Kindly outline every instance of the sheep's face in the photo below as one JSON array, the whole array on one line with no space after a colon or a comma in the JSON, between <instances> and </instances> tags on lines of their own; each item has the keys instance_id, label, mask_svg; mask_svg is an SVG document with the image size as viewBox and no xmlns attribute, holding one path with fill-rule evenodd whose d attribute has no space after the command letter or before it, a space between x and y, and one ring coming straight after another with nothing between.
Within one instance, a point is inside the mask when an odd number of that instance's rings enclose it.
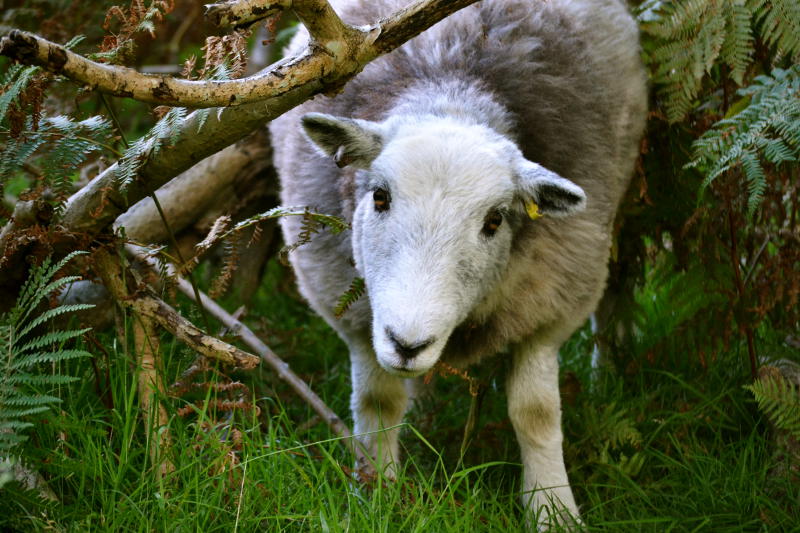
<instances>
[{"instance_id":1,"label":"sheep's face","mask_svg":"<svg viewBox=\"0 0 800 533\"><path fill-rule=\"evenodd\" d=\"M514 233L527 215L525 206L535 201L543 214L563 215L582 208L585 200L582 189L536 164L524 159L514 144L483 126L466 125L440 118L409 121L390 121L380 124L315 114L304 116L303 124L311 140L341 164L351 164L361 169L356 183L357 203L353 219L353 250L357 269L365 279L372 312L373 345L380 365L391 373L411 377L427 372L438 360L452 332L499 281L508 264Z\"/></svg>"}]
</instances>

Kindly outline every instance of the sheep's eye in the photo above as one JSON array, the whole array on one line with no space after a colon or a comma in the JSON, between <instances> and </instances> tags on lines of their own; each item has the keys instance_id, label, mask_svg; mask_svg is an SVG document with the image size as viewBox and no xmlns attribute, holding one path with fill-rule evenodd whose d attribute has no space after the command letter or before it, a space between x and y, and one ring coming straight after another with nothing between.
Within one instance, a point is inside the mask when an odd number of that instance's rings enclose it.
<instances>
[{"instance_id":1,"label":"sheep's eye","mask_svg":"<svg viewBox=\"0 0 800 533\"><path fill-rule=\"evenodd\" d=\"M390 196L387 190L379 188L374 191L373 195L374 207L376 211L380 212L387 211L390 205Z\"/></svg>"},{"instance_id":2,"label":"sheep's eye","mask_svg":"<svg viewBox=\"0 0 800 533\"><path fill-rule=\"evenodd\" d=\"M494 209L487 214L484 220L484 224L482 229L482 233L487 236L490 237L494 235L502 223L503 219L502 214L498 210Z\"/></svg>"}]
</instances>

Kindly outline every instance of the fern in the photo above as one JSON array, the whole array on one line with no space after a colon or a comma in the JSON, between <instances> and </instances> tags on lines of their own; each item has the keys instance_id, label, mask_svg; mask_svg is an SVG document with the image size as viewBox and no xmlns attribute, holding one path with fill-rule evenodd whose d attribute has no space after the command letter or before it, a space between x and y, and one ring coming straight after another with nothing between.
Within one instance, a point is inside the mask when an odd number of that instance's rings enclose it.
<instances>
[{"instance_id":1,"label":"fern","mask_svg":"<svg viewBox=\"0 0 800 533\"><path fill-rule=\"evenodd\" d=\"M655 46L648 55L648 61L654 68L653 80L663 101L668 120L673 123L682 120L697 104L696 100L704 79L718 63L728 66L731 79L741 86L747 67L751 64L756 37L790 57L800 53L800 4L794 0L651 0L641 4L639 16L644 32L655 38Z\"/></svg>"},{"instance_id":2,"label":"fern","mask_svg":"<svg viewBox=\"0 0 800 533\"><path fill-rule=\"evenodd\" d=\"M60 210L62 200L72 193L73 176L92 153L110 148L105 144L111 133L111 123L100 116L93 116L81 121L76 121L69 117L60 115L41 119L36 128L31 118L27 118L23 131L16 138L9 135L0 153L0 176L9 177L22 168L24 164L34 160L41 170L45 185L51 189L56 200L56 211Z\"/></svg>"},{"instance_id":3,"label":"fern","mask_svg":"<svg viewBox=\"0 0 800 533\"><path fill-rule=\"evenodd\" d=\"M77 379L59 374L40 374L36 372L38 366L43 363L56 364L69 359L88 356L86 351L74 349L63 349L64 344L84 334L88 329L39 333L36 328L44 325L53 318L62 314L93 307L87 304L55 307L35 316L41 303L77 277L71 276L54 279L57 273L73 258L84 252L73 252L54 265L48 257L40 266L32 268L28 280L22 288L15 306L7 313L0 316L0 424L0 458L7 458L14 454L15 448L28 438L22 433L32 425L25 417L46 411L51 404L60 402L60 398L50 395L27 391L32 386L55 386L65 384Z\"/></svg>"},{"instance_id":4,"label":"fern","mask_svg":"<svg viewBox=\"0 0 800 533\"><path fill-rule=\"evenodd\" d=\"M118 163L116 175L118 185L123 193L130 185L136 177L139 170L150 157L157 154L163 146L173 146L178 140L187 111L185 108L174 107L169 110L155 125L148 133L129 146Z\"/></svg>"},{"instance_id":5,"label":"fern","mask_svg":"<svg viewBox=\"0 0 800 533\"><path fill-rule=\"evenodd\" d=\"M337 304L334 309L334 316L338 319L342 317L346 312L364 293L366 289L365 280L359 276L353 279L348 290L339 297Z\"/></svg>"},{"instance_id":6,"label":"fern","mask_svg":"<svg viewBox=\"0 0 800 533\"><path fill-rule=\"evenodd\" d=\"M800 390L794 385L778 373L774 375L765 375L750 385L744 387L753 393L759 408L774 425L777 429L785 431L794 439L800 441Z\"/></svg>"},{"instance_id":7,"label":"fern","mask_svg":"<svg viewBox=\"0 0 800 533\"><path fill-rule=\"evenodd\" d=\"M10 105L17 100L20 95L32 80L35 74L42 70L38 67L32 66L12 65L0 80L0 87L2 87L2 94L0 94L0 121L5 119Z\"/></svg>"},{"instance_id":8,"label":"fern","mask_svg":"<svg viewBox=\"0 0 800 533\"><path fill-rule=\"evenodd\" d=\"M800 4L795 0L749 0L748 4L754 11L762 32L767 43L777 48L789 56L795 56L800 53Z\"/></svg>"},{"instance_id":9,"label":"fern","mask_svg":"<svg viewBox=\"0 0 800 533\"><path fill-rule=\"evenodd\" d=\"M693 143L693 157L687 167L697 167L705 174L704 188L725 172L737 167L741 168L749 189L748 210L752 214L759 205L767 185L762 160L776 165L800 159L800 67L795 66L789 70L775 69L772 76L758 76L753 85L739 91L740 95L749 100L749 105L734 116L719 121L701 137Z\"/></svg>"},{"instance_id":10,"label":"fern","mask_svg":"<svg viewBox=\"0 0 800 533\"><path fill-rule=\"evenodd\" d=\"M322 228L326 228L334 234L341 233L350 227L345 221L338 217L319 213L312 211L308 208L299 208L278 206L267 211L253 216L243 220L230 227L230 218L226 216L218 219L214 224L208 235L196 247L196 255L188 263L197 263L202 255L215 245L234 236L240 235L242 231L251 226L259 224L267 220L290 216L299 216L303 218L301 231L296 242L286 247L281 253L283 255L310 241L313 235L319 232Z\"/></svg>"}]
</instances>

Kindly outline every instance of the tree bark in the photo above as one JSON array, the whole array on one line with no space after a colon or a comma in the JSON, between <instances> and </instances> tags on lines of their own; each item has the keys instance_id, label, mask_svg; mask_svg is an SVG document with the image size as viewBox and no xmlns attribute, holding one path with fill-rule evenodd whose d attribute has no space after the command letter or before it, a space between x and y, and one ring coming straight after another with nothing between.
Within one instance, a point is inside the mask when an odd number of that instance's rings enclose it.
<instances>
[{"instance_id":1,"label":"tree bark","mask_svg":"<svg viewBox=\"0 0 800 533\"><path fill-rule=\"evenodd\" d=\"M165 409L160 400L166 397L166 391L160 373L163 369L160 352L160 339L152 319L142 315L135 315L133 325L133 333L137 359L138 385L139 401L143 413L145 429L148 434L148 442L151 461L156 468L156 475L160 478L176 469L168 457L171 446L171 440L167 426L169 418Z\"/></svg>"},{"instance_id":2,"label":"tree bark","mask_svg":"<svg viewBox=\"0 0 800 533\"><path fill-rule=\"evenodd\" d=\"M157 190L156 194L172 230L176 234L203 216L209 209L227 201L234 183L242 181L271 167L271 149L268 133L262 128L235 144L227 147L190 168ZM127 238L144 243L162 242L168 240L168 233L151 197L146 197L138 202L114 221L114 228L125 228L125 234Z\"/></svg>"},{"instance_id":3,"label":"tree bark","mask_svg":"<svg viewBox=\"0 0 800 533\"><path fill-rule=\"evenodd\" d=\"M205 294L201 292L200 297L203 307L229 330L239 336L243 342L256 352L276 373L279 378L289 384L292 388L303 400L307 402L335 433L342 437L352 437L349 429L344 423L302 379L294 373L286 362L281 359L244 324L235 318ZM179 290L191 299L195 301L195 295L189 282L176 275ZM146 263L156 271L158 266L150 259L141 255L141 250L129 245L125 248L133 255Z\"/></svg>"},{"instance_id":4,"label":"tree bark","mask_svg":"<svg viewBox=\"0 0 800 533\"><path fill-rule=\"evenodd\" d=\"M169 305L149 293L134 292L129 290L123 278L122 268L118 259L102 248L94 254L96 268L106 286L116 301L121 305L128 308L137 314L150 318L198 353L207 357L241 369L252 369L260 363L259 357L243 351L223 341L205 333L180 315Z\"/></svg>"},{"instance_id":5,"label":"tree bark","mask_svg":"<svg viewBox=\"0 0 800 533\"><path fill-rule=\"evenodd\" d=\"M291 5L291 0L241 0L234 2L226 2L206 5L205 17L215 25L222 28L242 28L279 13Z\"/></svg>"}]
</instances>

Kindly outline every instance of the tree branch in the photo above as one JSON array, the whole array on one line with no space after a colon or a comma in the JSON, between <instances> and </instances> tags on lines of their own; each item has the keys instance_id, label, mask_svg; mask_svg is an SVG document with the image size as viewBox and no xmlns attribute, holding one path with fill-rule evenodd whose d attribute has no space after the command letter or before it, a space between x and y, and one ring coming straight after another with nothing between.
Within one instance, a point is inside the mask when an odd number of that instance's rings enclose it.
<instances>
[{"instance_id":1,"label":"tree branch","mask_svg":"<svg viewBox=\"0 0 800 533\"><path fill-rule=\"evenodd\" d=\"M333 70L335 59L329 54L319 51L281 61L258 73L246 78L231 80L212 80L194 81L158 74L143 74L127 67L97 63L68 50L62 46L27 32L15 30L0 41L0 54L27 64L40 66L55 74L61 75L104 93L121 97L128 97L144 102L161 105L200 108L233 106L260 101L277 96L294 87L306 84Z\"/></svg>"},{"instance_id":2,"label":"tree branch","mask_svg":"<svg viewBox=\"0 0 800 533\"><path fill-rule=\"evenodd\" d=\"M274 15L287 8L292 4L291 0L239 0L205 5L205 18L217 26L223 28L242 28Z\"/></svg>"},{"instance_id":3,"label":"tree branch","mask_svg":"<svg viewBox=\"0 0 800 533\"><path fill-rule=\"evenodd\" d=\"M236 197L232 189L234 181L238 186L249 179L252 187L252 177L259 172L264 172L274 179L274 173L271 169L271 148L267 132L263 129L255 132L241 141L222 150L200 162L167 183L155 192L176 234L203 215L212 206L218 206L222 198ZM145 243L165 242L168 236L151 197L146 197L131 207L114 222L114 227L124 227L127 239Z\"/></svg>"},{"instance_id":4,"label":"tree branch","mask_svg":"<svg viewBox=\"0 0 800 533\"><path fill-rule=\"evenodd\" d=\"M233 106L260 101L280 95L288 89L306 84L330 72L356 72L362 49L368 50L377 34L373 29L361 29L344 24L326 0L293 0L290 4L311 35L312 42L305 53L296 58L281 61L247 78L231 80L188 80L160 74L144 74L126 67L94 62L67 49L63 46L24 31L14 30L0 41L0 54L27 64L38 65L55 74L60 74L104 93L154 104L198 108Z\"/></svg>"},{"instance_id":5,"label":"tree branch","mask_svg":"<svg viewBox=\"0 0 800 533\"><path fill-rule=\"evenodd\" d=\"M161 374L163 369L159 336L152 319L141 315L136 315L133 324L133 335L137 358L138 386L139 399L143 414L150 457L153 465L156 469L156 475L160 478L176 469L168 457L171 449L171 440L168 425L169 418L161 400L166 397L166 393Z\"/></svg>"},{"instance_id":6,"label":"tree branch","mask_svg":"<svg viewBox=\"0 0 800 533\"><path fill-rule=\"evenodd\" d=\"M370 30L364 31L345 24L326 0L292 0L292 8L298 18L308 30L313 42L324 46L328 52L335 56L348 53L355 53L359 48L371 46L374 39ZM352 47L351 52L346 49Z\"/></svg>"},{"instance_id":7,"label":"tree branch","mask_svg":"<svg viewBox=\"0 0 800 533\"><path fill-rule=\"evenodd\" d=\"M477 0L422 0L380 21L368 35L375 43L364 43L357 55L348 61L341 59L333 60L327 51L313 45L298 57L286 59L266 69L259 75L279 72L285 77L279 93L261 102L230 107L210 115L204 126L200 129L201 118L197 111L186 117L179 129L178 139L169 150L162 150L142 164L138 172L138 179L130 185L124 195L118 190L116 175L118 164L112 165L69 199L60 222L70 232L95 234L108 227L119 214L151 192L201 160L242 138L255 129L319 93L336 91L374 58L389 51L438 22L447 15ZM314 76L303 76L303 71L314 70ZM403 29L406 20L411 27Z\"/></svg>"},{"instance_id":8,"label":"tree branch","mask_svg":"<svg viewBox=\"0 0 800 533\"><path fill-rule=\"evenodd\" d=\"M180 315L170 306L151 294L130 291L123 280L122 269L118 259L102 249L95 253L95 263L99 274L108 290L119 304L130 309L135 313L152 319L188 346L202 355L242 369L251 369L258 365L260 361L258 357L243 351L221 340L206 334Z\"/></svg>"},{"instance_id":9,"label":"tree branch","mask_svg":"<svg viewBox=\"0 0 800 533\"><path fill-rule=\"evenodd\" d=\"M245 325L231 315L205 294L201 291L200 296L204 308L230 330L240 337L242 341L261 357L276 373L279 378L289 384L292 388L303 400L307 402L335 433L342 437L352 437L349 429L344 423L305 382L292 371L288 364L279 357L265 344ZM144 256L141 249L127 244L127 251L153 269L158 271L158 267L151 258ZM178 281L178 289L188 297L194 301L194 293L190 284L179 276L175 276Z\"/></svg>"}]
</instances>

